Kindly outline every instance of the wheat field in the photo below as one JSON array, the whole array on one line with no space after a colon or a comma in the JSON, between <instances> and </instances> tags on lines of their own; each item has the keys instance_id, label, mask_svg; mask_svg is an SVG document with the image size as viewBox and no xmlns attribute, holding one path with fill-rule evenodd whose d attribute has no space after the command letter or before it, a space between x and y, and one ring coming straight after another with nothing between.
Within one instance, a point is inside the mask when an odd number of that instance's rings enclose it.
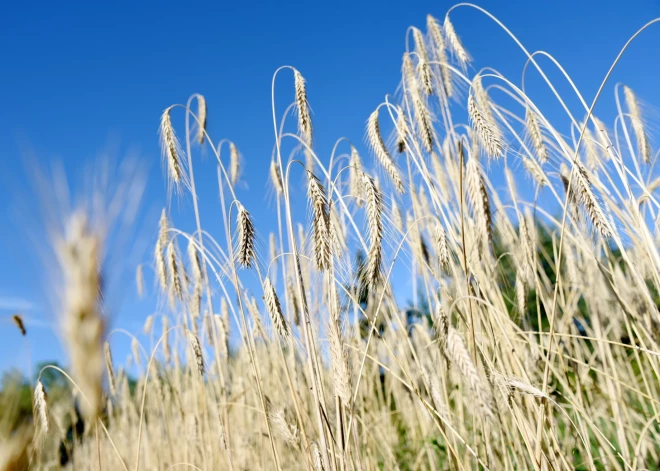
<instances>
[{"instance_id":1,"label":"wheat field","mask_svg":"<svg viewBox=\"0 0 660 471\"><path fill-rule=\"evenodd\" d=\"M291 97L288 109L273 109L273 130L258 129L260 138L275 138L268 173L277 227L262 227L236 193L244 159L234 142L207 134L207 102L200 93L162 112L160 137L169 198L152 239L150 254L136 270L136 290L158 292L159 307L132 341L131 366L114 363L103 294L105 228L96 223L93 203L70 214L53 244L63 283L60 323L71 363L65 374L86 425L72 440L64 440L74 400L53 400L40 381L33 388L34 420L3 433L0 470L59 469L58 447L65 442L71 469L138 470L476 470L660 470L660 202L655 194L660 185L645 104L629 87L604 80L596 97L584 97L573 87L582 108L569 109L543 67L559 67L527 50L506 27L493 17L528 58L526 72L539 74L565 114L552 121L527 97L524 81L518 85L490 67L477 68L451 22L453 10L441 20L429 15L426 24L407 31L399 85L367 118L355 141L340 138L329 156L316 154L305 72L286 65L273 74L273 96ZM194 174L202 154L216 161L218 194L197 193L196 180L217 178L211 173ZM593 114L598 101L613 100L619 113L608 125ZM178 228L178 199L191 200L195 226ZM201 214L200 199L218 201L214 214ZM220 234L206 232L203 224L211 218L222 221ZM137 364L140 374L131 385L128 371ZM462 5L476 14L491 15L478 7ZM358 152L364 139L368 152Z\"/></svg>"}]
</instances>

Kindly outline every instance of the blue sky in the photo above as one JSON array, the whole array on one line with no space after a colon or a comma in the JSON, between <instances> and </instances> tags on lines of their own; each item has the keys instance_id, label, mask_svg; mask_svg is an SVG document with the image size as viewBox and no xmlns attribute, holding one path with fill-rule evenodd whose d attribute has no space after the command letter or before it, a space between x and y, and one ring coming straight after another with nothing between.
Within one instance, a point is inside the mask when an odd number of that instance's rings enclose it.
<instances>
[{"instance_id":1,"label":"blue sky","mask_svg":"<svg viewBox=\"0 0 660 471\"><path fill-rule=\"evenodd\" d=\"M26 369L26 346L9 323L9 316L19 310L29 318L31 360L64 359L55 333L56 317L45 293L44 269L32 243L45 240L39 233L42 204L28 185L34 181L33 166L45 169L54 162L62 163L74 193L85 170L103 153L115 159L138 152L147 172L145 197L134 249L126 250L125 282L114 289L113 324L136 331L151 308L135 300L131 271L136 263L148 259L148 246L166 196L156 132L161 111L171 104L184 102L194 91L204 94L209 105L209 131L216 141L224 137L235 141L246 162L239 196L267 237L273 207L264 189L273 142L270 101L272 73L281 65L295 65L307 79L318 153L326 159L336 138L347 136L364 150L364 124L369 114L397 85L407 26L414 25L424 29L427 12L441 19L451 3L438 1L366 2L51 2L39 1L6 3L0 10L0 156L3 165L0 180L0 371L13 366ZM486 1L478 3L502 20L530 50L544 49L554 55L573 77L585 96L590 100L621 45L645 22L660 15L660 4L650 0L631 2L599 1ZM481 13L465 8L453 12L453 23L478 67L494 66L518 84L524 58L504 33ZM613 80L628 83L646 103L660 103L656 44L660 44L660 27L654 27L634 45L618 68ZM212 180L201 183L203 210L211 220L216 199ZM280 112L293 96L290 74L282 74L278 87ZM527 85L540 104L550 96L534 74ZM598 115L607 118L613 112L610 88ZM192 211L188 200L179 204L184 222ZM569 95L567 86L560 84L559 91ZM549 113L556 105L548 101Z\"/></svg>"}]
</instances>

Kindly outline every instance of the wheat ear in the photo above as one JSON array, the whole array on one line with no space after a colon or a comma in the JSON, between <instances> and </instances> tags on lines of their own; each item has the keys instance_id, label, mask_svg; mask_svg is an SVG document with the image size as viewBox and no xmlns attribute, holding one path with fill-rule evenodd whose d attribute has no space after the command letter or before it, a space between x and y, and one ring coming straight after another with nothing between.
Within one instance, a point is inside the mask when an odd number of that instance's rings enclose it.
<instances>
[{"instance_id":1,"label":"wheat ear","mask_svg":"<svg viewBox=\"0 0 660 471\"><path fill-rule=\"evenodd\" d=\"M254 262L255 258L254 238L255 232L253 223L249 213L240 203L237 203L238 207L237 220L238 234L238 238L236 256L238 264L245 268L250 268Z\"/></svg>"},{"instance_id":2,"label":"wheat ear","mask_svg":"<svg viewBox=\"0 0 660 471\"><path fill-rule=\"evenodd\" d=\"M13 314L15 315L12 315L12 320L16 326L19 330L22 336L26 336L26 329L23 320L21 316L17 314Z\"/></svg>"},{"instance_id":3,"label":"wheat ear","mask_svg":"<svg viewBox=\"0 0 660 471\"><path fill-rule=\"evenodd\" d=\"M471 58L463 46L452 24L448 15L445 18L443 26L446 38L453 53L458 60L461 67L464 71L471 60Z\"/></svg>"},{"instance_id":4,"label":"wheat ear","mask_svg":"<svg viewBox=\"0 0 660 471\"><path fill-rule=\"evenodd\" d=\"M432 50L434 51L436 60L440 65L441 69L443 86L448 99L453 95L453 87L451 75L451 71L448 66L448 61L446 51L446 46L441 26L433 16L427 14L427 31L430 36L432 44Z\"/></svg>"},{"instance_id":5,"label":"wheat ear","mask_svg":"<svg viewBox=\"0 0 660 471\"><path fill-rule=\"evenodd\" d=\"M438 221L435 226L435 233L436 249L440 266L445 269L449 268L450 259L449 254L449 250L446 232L440 222Z\"/></svg>"},{"instance_id":6,"label":"wheat ear","mask_svg":"<svg viewBox=\"0 0 660 471\"><path fill-rule=\"evenodd\" d=\"M412 28L415 45L415 50L419 59L418 64L418 74L422 85L422 89L426 95L432 95L434 92L432 74L429 62L429 58L423 34L418 28Z\"/></svg>"},{"instance_id":7,"label":"wheat ear","mask_svg":"<svg viewBox=\"0 0 660 471\"><path fill-rule=\"evenodd\" d=\"M541 164L546 163L548 159L548 151L545 145L538 118L532 109L528 107L526 111L525 119L526 121L527 131L529 135L536 152L537 157Z\"/></svg>"},{"instance_id":8,"label":"wheat ear","mask_svg":"<svg viewBox=\"0 0 660 471\"><path fill-rule=\"evenodd\" d=\"M367 283L373 288L377 285L380 280L381 274L383 229L382 222L382 197L380 191L373 178L365 173L363 173L363 181L366 203L366 210L368 225L370 246L369 246L366 276Z\"/></svg>"},{"instance_id":9,"label":"wheat ear","mask_svg":"<svg viewBox=\"0 0 660 471\"><path fill-rule=\"evenodd\" d=\"M354 198L358 207L362 206L364 202L361 181L362 163L357 149L351 144L351 149L349 173L349 191Z\"/></svg>"},{"instance_id":10,"label":"wheat ear","mask_svg":"<svg viewBox=\"0 0 660 471\"><path fill-rule=\"evenodd\" d=\"M574 185L573 189L591 220L594 225L604 237L608 237L611 233L610 226L601 207L600 203L593 190L587 170L580 162L575 162L575 168L573 181Z\"/></svg>"},{"instance_id":11,"label":"wheat ear","mask_svg":"<svg viewBox=\"0 0 660 471\"><path fill-rule=\"evenodd\" d=\"M231 182L232 186L235 186L238 180L240 169L240 154L236 146L233 142L230 142L229 147L230 160L229 164L229 178Z\"/></svg>"},{"instance_id":12,"label":"wheat ear","mask_svg":"<svg viewBox=\"0 0 660 471\"><path fill-rule=\"evenodd\" d=\"M103 346L104 350L104 356L106 367L108 379L108 383L111 393L115 395L116 389L116 385L113 364L112 356L110 347L109 342L105 341Z\"/></svg>"},{"instance_id":13,"label":"wheat ear","mask_svg":"<svg viewBox=\"0 0 660 471\"><path fill-rule=\"evenodd\" d=\"M288 445L294 448L298 448L300 444L300 438L298 429L295 425L291 424L286 420L283 409L279 409L274 411L268 412L268 419L272 427L285 442Z\"/></svg>"},{"instance_id":14,"label":"wheat ear","mask_svg":"<svg viewBox=\"0 0 660 471\"><path fill-rule=\"evenodd\" d=\"M472 94L469 95L468 102L468 112L470 120L487 152L490 158L498 158L502 157L503 149L503 145L497 129L493 124L481 111Z\"/></svg>"},{"instance_id":15,"label":"wheat ear","mask_svg":"<svg viewBox=\"0 0 660 471\"><path fill-rule=\"evenodd\" d=\"M82 402L81 407L85 417L92 420L97 418L102 408L102 383L104 363L103 354L103 340L105 332L105 321L99 308L99 302L102 298L102 291L100 267L101 239L99 235L91 231L84 213L76 213L69 220L66 237L59 245L57 253L65 282L64 297L64 329L70 354L72 373L82 393L88 400Z\"/></svg>"},{"instance_id":16,"label":"wheat ear","mask_svg":"<svg viewBox=\"0 0 660 471\"><path fill-rule=\"evenodd\" d=\"M47 395L42 382L38 379L34 393L34 409L38 425L41 433L48 433L49 427L47 401Z\"/></svg>"},{"instance_id":17,"label":"wheat ear","mask_svg":"<svg viewBox=\"0 0 660 471\"><path fill-rule=\"evenodd\" d=\"M405 193L405 189L398 169L394 163L386 147L381 134L379 124L379 112L377 108L369 117L367 127L367 134L369 142L376 156L381 164L389 175L396 189L400 193Z\"/></svg>"},{"instance_id":18,"label":"wheat ear","mask_svg":"<svg viewBox=\"0 0 660 471\"><path fill-rule=\"evenodd\" d=\"M205 368L203 354L202 350L201 345L197 336L190 330L186 330L186 333L191 350L192 350L196 365L197 371L201 377L204 375Z\"/></svg>"},{"instance_id":19,"label":"wheat ear","mask_svg":"<svg viewBox=\"0 0 660 471\"><path fill-rule=\"evenodd\" d=\"M492 242L493 237L492 228L492 215L490 205L490 201L481 166L475 156L471 154L468 159L466 170L466 183L468 194L468 198L476 216L476 218L482 230L487 236L488 242Z\"/></svg>"},{"instance_id":20,"label":"wheat ear","mask_svg":"<svg viewBox=\"0 0 660 471\"><path fill-rule=\"evenodd\" d=\"M651 152L649 142L644 128L644 124L640 110L638 101L633 91L628 87L624 85L624 96L629 112L634 133L637 141L638 151L641 155L644 162L648 164L651 158Z\"/></svg>"},{"instance_id":21,"label":"wheat ear","mask_svg":"<svg viewBox=\"0 0 660 471\"><path fill-rule=\"evenodd\" d=\"M207 106L205 98L199 94L197 96L198 111L197 112L198 125L197 130L197 140L200 145L204 143L207 120Z\"/></svg>"},{"instance_id":22,"label":"wheat ear","mask_svg":"<svg viewBox=\"0 0 660 471\"><path fill-rule=\"evenodd\" d=\"M453 327L449 326L446 345L446 354L448 358L458 369L461 374L463 379L475 396L479 404L485 418L493 419L492 400L492 396L489 389L483 382L479 375L477 368L471 359L467 349L461 336Z\"/></svg>"},{"instance_id":23,"label":"wheat ear","mask_svg":"<svg viewBox=\"0 0 660 471\"><path fill-rule=\"evenodd\" d=\"M167 247L166 254L170 289L171 289L173 295L181 301L183 298L183 290L179 270L179 266L174 245L174 240L170 240Z\"/></svg>"},{"instance_id":24,"label":"wheat ear","mask_svg":"<svg viewBox=\"0 0 660 471\"><path fill-rule=\"evenodd\" d=\"M313 215L312 225L314 246L314 257L318 270L324 270L328 268L330 264L331 252L330 224L329 217L328 202L325 188L314 174L308 171L308 196L312 203Z\"/></svg>"},{"instance_id":25,"label":"wheat ear","mask_svg":"<svg viewBox=\"0 0 660 471\"><path fill-rule=\"evenodd\" d=\"M283 185L281 176L279 166L273 158L270 165L270 175L271 183L277 194L278 195L282 195L283 191Z\"/></svg>"},{"instance_id":26,"label":"wheat ear","mask_svg":"<svg viewBox=\"0 0 660 471\"><path fill-rule=\"evenodd\" d=\"M185 180L183 172L181 156L184 154L174 131L170 114L172 107L168 107L163 113L161 117L160 130L161 147L163 155L167 163L168 169L168 174L171 180L178 187L181 182Z\"/></svg>"},{"instance_id":27,"label":"wheat ear","mask_svg":"<svg viewBox=\"0 0 660 471\"><path fill-rule=\"evenodd\" d=\"M288 341L290 338L290 328L284 316L278 296L272 283L269 278L265 278L263 283L264 299L271 321L278 334L283 340Z\"/></svg>"}]
</instances>

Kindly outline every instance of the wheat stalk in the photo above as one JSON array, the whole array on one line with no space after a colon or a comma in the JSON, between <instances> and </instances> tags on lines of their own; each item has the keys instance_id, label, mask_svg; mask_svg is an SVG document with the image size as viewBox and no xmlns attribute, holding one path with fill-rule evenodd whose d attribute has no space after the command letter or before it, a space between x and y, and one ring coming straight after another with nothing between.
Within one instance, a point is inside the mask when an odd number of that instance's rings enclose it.
<instances>
[{"instance_id":1,"label":"wheat stalk","mask_svg":"<svg viewBox=\"0 0 660 471\"><path fill-rule=\"evenodd\" d=\"M240 169L240 155L236 146L233 142L230 142L229 147L230 152L230 156L229 175L232 186L235 186L238 180Z\"/></svg>"}]
</instances>

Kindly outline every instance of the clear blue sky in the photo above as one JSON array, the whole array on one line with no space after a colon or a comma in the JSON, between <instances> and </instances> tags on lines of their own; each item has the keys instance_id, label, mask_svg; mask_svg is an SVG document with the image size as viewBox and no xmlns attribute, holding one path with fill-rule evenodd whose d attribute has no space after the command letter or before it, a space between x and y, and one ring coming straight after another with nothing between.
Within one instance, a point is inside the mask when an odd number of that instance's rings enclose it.
<instances>
[{"instance_id":1,"label":"clear blue sky","mask_svg":"<svg viewBox=\"0 0 660 471\"><path fill-rule=\"evenodd\" d=\"M209 129L215 140L225 137L234 140L245 158L244 184L238 194L267 238L272 207L264 191L273 141L270 101L271 76L278 66L295 65L307 79L318 152L326 159L336 138L346 136L363 147L364 124L371 110L397 87L406 29L410 24L424 29L427 12L442 19L451 3L442 1L222 2L6 2L0 10L0 196L0 369L26 367L25 346L9 321L9 315L19 310L28 316L33 361L64 358L52 327L57 321L47 300L40 262L28 240L39 226L38 201L27 185L32 177L26 166L29 161L46 168L52 160L63 163L75 191L82 169L104 151L117 158L137 149L148 170L140 254L148 261L147 246L166 196L156 132L161 111L170 104L184 102L191 93L202 92L209 104ZM616 53L630 35L645 22L660 15L660 4L654 1L541 1L478 2L501 19L530 50L543 49L553 54L573 76L585 96L590 100ZM494 66L518 84L524 57L497 26L475 10L459 9L453 13L453 23L478 67ZM627 55L613 79L629 84L645 102L660 103L658 53L660 26L645 34ZM130 272L125 285L115 289L113 325L137 330L150 308L136 302ZM293 97L290 75L282 75L278 91L280 105ZM540 86L531 96L542 102L549 94L533 76L527 86ZM599 116L608 118L613 106L610 92ZM216 195L200 195L210 203L202 208L211 216ZM190 216L190 204L183 202L181 209ZM132 253L131 263L141 260Z\"/></svg>"}]
</instances>

